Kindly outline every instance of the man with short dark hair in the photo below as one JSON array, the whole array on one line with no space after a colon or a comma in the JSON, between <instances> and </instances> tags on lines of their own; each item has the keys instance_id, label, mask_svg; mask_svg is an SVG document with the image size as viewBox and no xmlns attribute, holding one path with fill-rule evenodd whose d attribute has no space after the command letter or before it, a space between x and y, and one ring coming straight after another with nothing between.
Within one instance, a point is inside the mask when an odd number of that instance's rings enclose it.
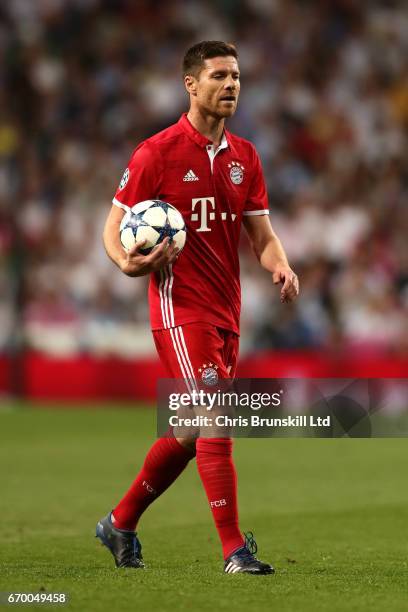
<instances>
[{"instance_id":1,"label":"man with short dark hair","mask_svg":"<svg viewBox=\"0 0 408 612\"><path fill-rule=\"evenodd\" d=\"M113 200L113 205L104 229L104 245L109 256L126 275L133 276L151 274L149 296L151 322L156 348L170 378L183 378L189 391L193 391L210 376L213 380L234 378L238 352L240 304L240 292L238 248L241 225L243 223L258 260L272 275L273 283L282 283L281 302L291 302L299 293L298 279L289 266L284 250L270 223L265 183L258 154L251 143L226 131L224 123L236 110L240 89L240 77L237 52L234 46L218 41L204 41L188 49L183 62L184 83L190 98L190 109L177 123L141 143L135 150ZM232 457L232 440L220 433L219 437L165 437L157 440L147 455L142 469L126 494L109 515L97 524L97 535L111 551L118 567L143 567L140 542L134 530L144 510L173 483L194 456L221 542L226 573L271 574L274 568L254 557L253 538L243 538L238 523L236 474ZM188 238L183 252L179 258L176 246L165 241L146 257L139 252L144 242L138 243L126 254L121 246L118 229L125 209L147 199L161 199L173 205L183 214L188 230Z\"/></svg>"}]
</instances>

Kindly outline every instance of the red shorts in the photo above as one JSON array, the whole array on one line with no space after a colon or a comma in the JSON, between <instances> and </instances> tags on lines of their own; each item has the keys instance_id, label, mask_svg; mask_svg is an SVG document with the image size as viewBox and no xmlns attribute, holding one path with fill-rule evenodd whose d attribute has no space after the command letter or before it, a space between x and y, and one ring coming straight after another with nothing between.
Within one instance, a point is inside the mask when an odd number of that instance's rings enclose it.
<instances>
[{"instance_id":1,"label":"red shorts","mask_svg":"<svg viewBox=\"0 0 408 612\"><path fill-rule=\"evenodd\" d=\"M239 336L231 331L216 327L210 324L199 322L168 329L157 330L153 331L153 335L157 351L169 378L175 378L194 379L210 385L215 383L218 378L235 378L239 344Z\"/></svg>"}]
</instances>

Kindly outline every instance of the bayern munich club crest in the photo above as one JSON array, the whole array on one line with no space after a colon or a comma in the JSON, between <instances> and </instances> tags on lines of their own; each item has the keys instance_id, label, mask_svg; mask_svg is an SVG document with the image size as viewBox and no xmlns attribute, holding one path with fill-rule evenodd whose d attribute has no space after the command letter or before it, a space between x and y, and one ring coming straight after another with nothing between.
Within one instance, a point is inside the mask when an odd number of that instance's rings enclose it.
<instances>
[{"instance_id":1,"label":"bayern munich club crest","mask_svg":"<svg viewBox=\"0 0 408 612\"><path fill-rule=\"evenodd\" d=\"M129 179L130 172L128 167L126 170L125 170L119 185L119 190L122 190L126 185Z\"/></svg>"},{"instance_id":2,"label":"bayern munich club crest","mask_svg":"<svg viewBox=\"0 0 408 612\"><path fill-rule=\"evenodd\" d=\"M217 384L219 378L217 370L218 366L212 363L207 364L203 364L197 371L201 374L201 378L204 384L208 386L213 386Z\"/></svg>"},{"instance_id":3,"label":"bayern munich club crest","mask_svg":"<svg viewBox=\"0 0 408 612\"><path fill-rule=\"evenodd\" d=\"M244 176L244 166L235 161L232 161L232 162L228 164L228 168L230 168L230 178L232 182L233 183L237 185L242 183Z\"/></svg>"}]
</instances>

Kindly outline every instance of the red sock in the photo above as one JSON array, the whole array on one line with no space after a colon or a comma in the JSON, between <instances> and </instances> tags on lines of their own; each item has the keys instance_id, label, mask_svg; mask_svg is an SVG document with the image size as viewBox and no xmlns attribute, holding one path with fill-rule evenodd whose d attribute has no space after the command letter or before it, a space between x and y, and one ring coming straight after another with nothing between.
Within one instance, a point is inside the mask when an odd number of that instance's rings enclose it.
<instances>
[{"instance_id":1,"label":"red sock","mask_svg":"<svg viewBox=\"0 0 408 612\"><path fill-rule=\"evenodd\" d=\"M181 446L175 437L158 439L153 445L146 456L142 469L128 491L113 511L114 526L120 529L134 530L140 517L147 507L169 487L185 468L190 460L194 456L193 452Z\"/></svg>"},{"instance_id":2,"label":"red sock","mask_svg":"<svg viewBox=\"0 0 408 612\"><path fill-rule=\"evenodd\" d=\"M236 473L232 457L232 439L212 439L198 438L196 445L198 470L209 501L215 523L222 545L224 557L225 559L235 550L243 545L244 541L238 525L237 492L237 482Z\"/></svg>"}]
</instances>

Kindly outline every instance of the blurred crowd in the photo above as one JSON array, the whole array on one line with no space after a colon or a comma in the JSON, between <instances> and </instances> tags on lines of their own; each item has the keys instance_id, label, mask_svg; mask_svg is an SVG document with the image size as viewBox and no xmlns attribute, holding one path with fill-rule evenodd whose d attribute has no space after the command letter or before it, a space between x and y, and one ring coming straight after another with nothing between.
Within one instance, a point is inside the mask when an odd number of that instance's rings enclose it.
<instances>
[{"instance_id":1,"label":"blurred crowd","mask_svg":"<svg viewBox=\"0 0 408 612\"><path fill-rule=\"evenodd\" d=\"M301 296L296 304L282 306L270 276L259 267L243 236L242 245L242 346L244 351L272 348L383 351L398 353L407 352L408 258L408 14L405 1L320 0L205 0L4 0L0 10L0 350L16 340L32 347L60 354L80 351L134 355L151 351L145 279L129 279L117 271L104 253L100 237L111 199L133 148L143 139L174 122L187 107L180 66L185 49L202 39L221 39L237 44L242 74L240 105L228 128L254 142L262 159L268 186L272 222L301 281Z\"/></svg>"}]
</instances>

